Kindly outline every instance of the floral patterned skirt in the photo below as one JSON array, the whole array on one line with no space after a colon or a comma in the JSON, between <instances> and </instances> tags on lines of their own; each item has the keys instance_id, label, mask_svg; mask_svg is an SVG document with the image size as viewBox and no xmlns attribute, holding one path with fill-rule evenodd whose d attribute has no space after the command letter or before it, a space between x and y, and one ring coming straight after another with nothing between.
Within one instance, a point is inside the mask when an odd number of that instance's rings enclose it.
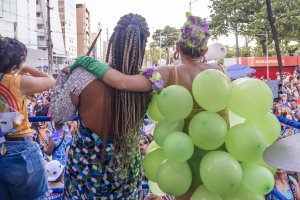
<instances>
[{"instance_id":1,"label":"floral patterned skirt","mask_svg":"<svg viewBox=\"0 0 300 200\"><path fill-rule=\"evenodd\" d=\"M104 148L102 139L97 135L86 129L85 127L81 126L80 129L80 133L78 137L74 139L69 151L69 157L66 168L65 179L65 185L64 198L68 200L90 200L99 199L103 200L114 199L112 200L120 199L138 199L139 195L139 191L141 191L141 158L137 141L136 150L133 146L131 153L129 151L126 165L122 165L120 158L114 151L114 147L111 141L107 141L107 146L105 150L105 160L101 160L101 152Z\"/></svg>"}]
</instances>

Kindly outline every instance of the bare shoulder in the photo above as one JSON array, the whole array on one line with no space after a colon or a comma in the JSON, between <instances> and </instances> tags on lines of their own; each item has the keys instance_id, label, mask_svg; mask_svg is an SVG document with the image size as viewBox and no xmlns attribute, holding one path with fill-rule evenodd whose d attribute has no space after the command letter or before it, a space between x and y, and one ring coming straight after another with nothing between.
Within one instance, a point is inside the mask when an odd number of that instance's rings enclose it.
<instances>
[{"instance_id":1,"label":"bare shoulder","mask_svg":"<svg viewBox=\"0 0 300 200\"><path fill-rule=\"evenodd\" d=\"M158 69L160 73L166 84L167 86L168 84L170 74L169 69L170 71L170 67L168 66L160 66Z\"/></svg>"}]
</instances>

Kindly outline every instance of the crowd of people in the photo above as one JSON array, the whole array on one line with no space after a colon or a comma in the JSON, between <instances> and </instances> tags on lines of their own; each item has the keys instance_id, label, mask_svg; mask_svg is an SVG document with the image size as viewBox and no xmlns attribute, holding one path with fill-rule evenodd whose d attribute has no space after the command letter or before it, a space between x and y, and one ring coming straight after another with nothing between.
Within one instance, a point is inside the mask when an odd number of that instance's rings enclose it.
<instances>
[{"instance_id":1,"label":"crowd of people","mask_svg":"<svg viewBox=\"0 0 300 200\"><path fill-rule=\"evenodd\" d=\"M300 114L299 109L300 103L300 99L299 95L300 91L300 74L298 68L295 68L295 70L293 74L286 73L284 74L281 89L279 92L279 98L277 98L274 102L273 108L272 110L275 115L283 117L293 121L298 122L300 121ZM299 133L299 129L282 123L281 126L282 126L282 130L281 137L286 137L290 135ZM279 80L280 79L279 74L277 74L277 79Z\"/></svg>"},{"instance_id":2,"label":"crowd of people","mask_svg":"<svg viewBox=\"0 0 300 200\"><path fill-rule=\"evenodd\" d=\"M180 85L191 91L193 79L201 72L207 69L214 69L226 73L222 65L202 63L203 58L207 50L207 44L210 34L207 21L187 13L187 20L181 30L181 36L176 45L176 54L180 56L182 63L174 67L149 68L142 74L138 74L142 64L149 31L145 18L136 14L129 14L121 17L110 39L107 58L110 62L110 66L105 65L87 56L79 57L70 69L65 69L58 75L55 86L55 80L52 76L33 68L24 65L27 55L27 50L24 44L14 39L0 37L0 80L1 92L0 105L1 114L6 115L5 121L1 121L0 142L0 193L3 200L28 199L67 199L169 199L185 200L190 199L197 186L193 183L187 192L181 196L175 197L168 196L158 197L147 190L142 190L141 185L148 180L142 175L141 164L142 158L153 139L154 124L145 115L149 96L152 91L156 92L170 85ZM300 74L297 69L293 75L288 74L284 75L282 92L278 101L274 103L273 111L275 115L282 116L295 121L300 121L299 105L300 81ZM291 179L282 171L278 170L276 176L278 183L285 183L284 187L290 187L289 194L298 199L300 194L297 180ZM34 122L30 123L28 117L55 116L60 116L59 121ZM282 137L298 133L298 129L282 124ZM195 104L192 113L186 118L184 132L191 118L204 109ZM228 122L228 114L225 109L219 113ZM77 112L79 121L71 121Z\"/></svg>"}]
</instances>

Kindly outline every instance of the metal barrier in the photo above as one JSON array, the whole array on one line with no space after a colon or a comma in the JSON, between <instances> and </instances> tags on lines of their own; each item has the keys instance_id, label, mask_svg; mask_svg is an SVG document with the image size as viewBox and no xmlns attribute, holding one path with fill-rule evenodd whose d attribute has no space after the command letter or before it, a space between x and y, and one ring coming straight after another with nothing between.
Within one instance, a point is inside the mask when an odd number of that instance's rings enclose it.
<instances>
[{"instance_id":1,"label":"metal barrier","mask_svg":"<svg viewBox=\"0 0 300 200\"><path fill-rule=\"evenodd\" d=\"M51 121L52 119L52 117L44 116L35 116L33 117L28 117L30 123L31 122L44 122ZM72 121L77 121L79 119L78 116L77 117L76 115Z\"/></svg>"}]
</instances>

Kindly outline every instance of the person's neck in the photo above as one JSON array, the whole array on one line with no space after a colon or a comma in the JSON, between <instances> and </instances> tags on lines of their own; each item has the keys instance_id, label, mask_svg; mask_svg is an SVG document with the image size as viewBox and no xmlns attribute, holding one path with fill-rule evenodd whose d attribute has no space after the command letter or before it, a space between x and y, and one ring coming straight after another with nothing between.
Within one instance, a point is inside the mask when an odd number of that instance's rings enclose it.
<instances>
[{"instance_id":1,"label":"person's neck","mask_svg":"<svg viewBox=\"0 0 300 200\"><path fill-rule=\"evenodd\" d=\"M199 64L201 62L201 58L196 58L186 57L182 57L182 63L185 64Z\"/></svg>"},{"instance_id":2,"label":"person's neck","mask_svg":"<svg viewBox=\"0 0 300 200\"><path fill-rule=\"evenodd\" d=\"M280 173L282 174L277 174L275 178L275 180L282 183L286 183L288 179L286 174L284 173Z\"/></svg>"}]
</instances>

